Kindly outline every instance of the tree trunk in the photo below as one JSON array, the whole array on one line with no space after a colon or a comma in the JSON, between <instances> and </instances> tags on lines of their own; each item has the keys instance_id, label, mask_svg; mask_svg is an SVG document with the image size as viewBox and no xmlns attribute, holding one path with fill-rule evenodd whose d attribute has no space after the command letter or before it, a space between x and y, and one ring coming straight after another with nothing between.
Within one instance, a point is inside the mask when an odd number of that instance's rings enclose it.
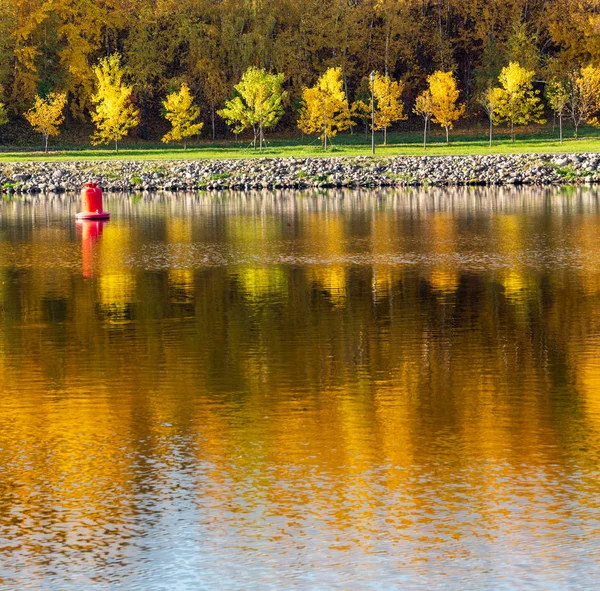
<instances>
[{"instance_id":1,"label":"tree trunk","mask_svg":"<svg viewBox=\"0 0 600 591\"><path fill-rule=\"evenodd\" d=\"M45 153L48 153L48 134L44 134L44 149Z\"/></svg>"},{"instance_id":2,"label":"tree trunk","mask_svg":"<svg viewBox=\"0 0 600 591\"><path fill-rule=\"evenodd\" d=\"M387 145L387 129L388 128L384 127L384 145Z\"/></svg>"},{"instance_id":3,"label":"tree trunk","mask_svg":"<svg viewBox=\"0 0 600 591\"><path fill-rule=\"evenodd\" d=\"M260 151L262 151L264 138L263 128L262 119L262 113L260 118L259 125L259 147Z\"/></svg>"},{"instance_id":4,"label":"tree trunk","mask_svg":"<svg viewBox=\"0 0 600 591\"><path fill-rule=\"evenodd\" d=\"M148 111L147 102L143 96L142 99L142 105L140 111L140 137L145 140L148 139L148 124L147 126L148 117L147 113Z\"/></svg>"},{"instance_id":5,"label":"tree trunk","mask_svg":"<svg viewBox=\"0 0 600 591\"><path fill-rule=\"evenodd\" d=\"M575 122L574 125L574 136L576 140L578 137L578 130L579 124Z\"/></svg>"},{"instance_id":6,"label":"tree trunk","mask_svg":"<svg viewBox=\"0 0 600 591\"><path fill-rule=\"evenodd\" d=\"M427 144L427 131L428 117L425 117L424 134L424 150L426 150Z\"/></svg>"},{"instance_id":7,"label":"tree trunk","mask_svg":"<svg viewBox=\"0 0 600 591\"><path fill-rule=\"evenodd\" d=\"M448 146L449 142L449 130L448 126L445 126L446 136L446 143Z\"/></svg>"},{"instance_id":8,"label":"tree trunk","mask_svg":"<svg viewBox=\"0 0 600 591\"><path fill-rule=\"evenodd\" d=\"M490 149L492 147L493 129L493 121L491 115L490 117L489 138L489 145Z\"/></svg>"},{"instance_id":9,"label":"tree trunk","mask_svg":"<svg viewBox=\"0 0 600 591\"><path fill-rule=\"evenodd\" d=\"M118 140L115 140L115 151L118 152Z\"/></svg>"},{"instance_id":10,"label":"tree trunk","mask_svg":"<svg viewBox=\"0 0 600 591\"><path fill-rule=\"evenodd\" d=\"M514 123L515 122L511 121L511 142L514 143L515 143L514 125Z\"/></svg>"},{"instance_id":11,"label":"tree trunk","mask_svg":"<svg viewBox=\"0 0 600 591\"><path fill-rule=\"evenodd\" d=\"M385 47L384 70L385 76L388 76L389 52L390 38L391 32L389 23L386 29Z\"/></svg>"},{"instance_id":12,"label":"tree trunk","mask_svg":"<svg viewBox=\"0 0 600 591\"><path fill-rule=\"evenodd\" d=\"M324 127L324 151L328 150L327 149L327 121L326 108L326 104L324 104L324 121L323 119Z\"/></svg>"},{"instance_id":13,"label":"tree trunk","mask_svg":"<svg viewBox=\"0 0 600 591\"><path fill-rule=\"evenodd\" d=\"M215 107L214 98L211 102L211 113L212 133L212 138L214 141L216 136L215 129Z\"/></svg>"},{"instance_id":14,"label":"tree trunk","mask_svg":"<svg viewBox=\"0 0 600 591\"><path fill-rule=\"evenodd\" d=\"M560 142L561 146L563 142L563 133L562 118L562 114L559 114L559 132Z\"/></svg>"},{"instance_id":15,"label":"tree trunk","mask_svg":"<svg viewBox=\"0 0 600 591\"><path fill-rule=\"evenodd\" d=\"M187 143L188 142L184 141L184 150L187 150Z\"/></svg>"}]
</instances>

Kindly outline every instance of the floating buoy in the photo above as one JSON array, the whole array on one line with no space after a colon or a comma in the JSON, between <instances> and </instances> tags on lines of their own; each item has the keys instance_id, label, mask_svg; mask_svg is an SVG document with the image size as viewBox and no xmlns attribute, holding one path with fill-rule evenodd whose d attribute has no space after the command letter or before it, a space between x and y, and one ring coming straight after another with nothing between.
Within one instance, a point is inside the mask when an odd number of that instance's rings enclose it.
<instances>
[{"instance_id":1,"label":"floating buoy","mask_svg":"<svg viewBox=\"0 0 600 591\"><path fill-rule=\"evenodd\" d=\"M98 184L90 182L85 184L81 192L84 211L80 212L76 214L77 219L82 220L98 220L107 219L110 217L110 213L103 211L102 198L102 191Z\"/></svg>"}]
</instances>

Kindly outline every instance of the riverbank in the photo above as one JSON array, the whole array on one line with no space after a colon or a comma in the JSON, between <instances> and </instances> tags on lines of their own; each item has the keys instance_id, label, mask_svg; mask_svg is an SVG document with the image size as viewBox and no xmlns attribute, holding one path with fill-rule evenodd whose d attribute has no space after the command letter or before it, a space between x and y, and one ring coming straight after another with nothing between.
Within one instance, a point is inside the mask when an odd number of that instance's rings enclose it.
<instances>
[{"instance_id":1,"label":"riverbank","mask_svg":"<svg viewBox=\"0 0 600 591\"><path fill-rule=\"evenodd\" d=\"M85 161L0 163L0 188L4 194L59 193L79 190L85 182L98 182L105 191L131 192L144 191L243 190L269 188L284 189L351 187L498 185L543 185L585 183L600 183L600 153L580 153L576 154L528 154L468 156L424 156L320 158L281 158L163 161Z\"/></svg>"}]
</instances>

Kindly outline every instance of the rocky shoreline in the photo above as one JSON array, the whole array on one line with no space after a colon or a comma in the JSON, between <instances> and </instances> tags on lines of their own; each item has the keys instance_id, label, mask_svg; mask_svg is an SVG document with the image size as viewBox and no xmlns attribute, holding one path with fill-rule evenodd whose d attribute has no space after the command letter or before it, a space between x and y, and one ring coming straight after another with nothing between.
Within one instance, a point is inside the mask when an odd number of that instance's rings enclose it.
<instances>
[{"instance_id":1,"label":"rocky shoreline","mask_svg":"<svg viewBox=\"0 0 600 591\"><path fill-rule=\"evenodd\" d=\"M104 190L113 192L223 190L336 188L346 187L361 188L374 187L491 185L542 185L600 183L600 153L548 154L457 156L401 156L385 158L355 157L308 158L273 158L208 160L86 161L0 163L0 189L4 195L19 194L77 192L85 182L98 182Z\"/></svg>"}]
</instances>

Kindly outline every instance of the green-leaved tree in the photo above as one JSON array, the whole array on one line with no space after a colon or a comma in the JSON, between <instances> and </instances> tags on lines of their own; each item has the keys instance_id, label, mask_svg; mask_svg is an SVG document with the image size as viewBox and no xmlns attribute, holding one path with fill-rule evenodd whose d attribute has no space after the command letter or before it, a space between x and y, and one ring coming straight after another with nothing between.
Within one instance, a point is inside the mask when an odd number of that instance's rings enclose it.
<instances>
[{"instance_id":1,"label":"green-leaved tree","mask_svg":"<svg viewBox=\"0 0 600 591\"><path fill-rule=\"evenodd\" d=\"M246 70L238 84L234 86L236 93L234 97L225 103L225 107L217 113L230 125L234 125L234 133L239 133L251 127L253 131L253 145L256 149L257 139L261 150L264 142L264 130L277 124L284 112L283 106L287 93L282 87L285 76L281 74L272 74L261 68L251 67Z\"/></svg>"},{"instance_id":2,"label":"green-leaved tree","mask_svg":"<svg viewBox=\"0 0 600 591\"><path fill-rule=\"evenodd\" d=\"M559 120L559 135L560 143L563 144L563 118L567 110L569 102L569 94L567 86L564 81L558 78L553 78L546 84L546 97L550 106L558 118Z\"/></svg>"}]
</instances>

